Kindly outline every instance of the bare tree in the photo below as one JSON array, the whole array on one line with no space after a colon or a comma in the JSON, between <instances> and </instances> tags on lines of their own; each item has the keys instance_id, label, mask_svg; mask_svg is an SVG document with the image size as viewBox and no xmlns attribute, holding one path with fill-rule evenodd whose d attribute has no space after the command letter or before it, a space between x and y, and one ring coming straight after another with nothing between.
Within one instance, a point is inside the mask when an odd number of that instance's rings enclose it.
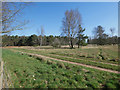
<instances>
[{"instance_id":1,"label":"bare tree","mask_svg":"<svg viewBox=\"0 0 120 90\"><path fill-rule=\"evenodd\" d=\"M42 45L42 43L44 35L44 29L42 25L41 28L42 29L37 29L38 36L38 40L41 47Z\"/></svg>"},{"instance_id":2,"label":"bare tree","mask_svg":"<svg viewBox=\"0 0 120 90\"><path fill-rule=\"evenodd\" d=\"M40 40L40 31L41 30L37 29L38 39L39 46L41 41Z\"/></svg>"},{"instance_id":3,"label":"bare tree","mask_svg":"<svg viewBox=\"0 0 120 90\"><path fill-rule=\"evenodd\" d=\"M61 46L61 44L59 38L55 38L52 44L53 47L60 48Z\"/></svg>"},{"instance_id":4,"label":"bare tree","mask_svg":"<svg viewBox=\"0 0 120 90\"><path fill-rule=\"evenodd\" d=\"M110 28L111 36L112 41L111 41L114 46L114 41L115 43L114 38L115 28Z\"/></svg>"},{"instance_id":5,"label":"bare tree","mask_svg":"<svg viewBox=\"0 0 120 90\"><path fill-rule=\"evenodd\" d=\"M95 27L93 31L94 34L96 38L103 38L103 34L105 30L104 30L102 26L98 25L100 26Z\"/></svg>"},{"instance_id":6,"label":"bare tree","mask_svg":"<svg viewBox=\"0 0 120 90\"><path fill-rule=\"evenodd\" d=\"M65 13L65 17L63 18L62 25L63 23L62 28L62 32L63 30L62 34L63 33L67 36L69 37L69 44L72 49L73 47L73 39L77 33L78 29L78 27L81 23L81 17L79 12L78 9L74 10L71 9L70 12L68 9Z\"/></svg>"},{"instance_id":7,"label":"bare tree","mask_svg":"<svg viewBox=\"0 0 120 90\"><path fill-rule=\"evenodd\" d=\"M103 45L107 42L105 41L108 37L108 36L105 32L104 28L103 27L99 25L100 26L95 27L93 31L95 37L93 38L96 39L96 43L99 45Z\"/></svg>"},{"instance_id":8,"label":"bare tree","mask_svg":"<svg viewBox=\"0 0 120 90\"><path fill-rule=\"evenodd\" d=\"M44 35L44 29L42 25L41 27L41 41L40 46L42 46L42 42Z\"/></svg>"},{"instance_id":9,"label":"bare tree","mask_svg":"<svg viewBox=\"0 0 120 90\"><path fill-rule=\"evenodd\" d=\"M23 30L25 25L29 22L25 20L21 20L19 19L22 14L22 10L25 8L28 3L18 2L2 2L2 11L0 12L2 16L2 20L0 21L2 24L2 31L0 33L6 33L16 30Z\"/></svg>"},{"instance_id":10,"label":"bare tree","mask_svg":"<svg viewBox=\"0 0 120 90\"><path fill-rule=\"evenodd\" d=\"M115 28L110 28L110 29L111 34L112 38L115 32Z\"/></svg>"}]
</instances>

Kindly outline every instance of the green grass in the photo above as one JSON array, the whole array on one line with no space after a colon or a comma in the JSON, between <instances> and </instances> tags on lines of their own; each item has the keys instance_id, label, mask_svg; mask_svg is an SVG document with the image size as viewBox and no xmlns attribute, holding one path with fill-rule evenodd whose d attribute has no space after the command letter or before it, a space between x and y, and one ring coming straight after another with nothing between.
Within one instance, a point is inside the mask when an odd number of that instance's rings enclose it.
<instances>
[{"instance_id":1,"label":"green grass","mask_svg":"<svg viewBox=\"0 0 120 90\"><path fill-rule=\"evenodd\" d=\"M46 59L48 60L44 59L31 57L27 55L21 55L20 53L16 53L11 51L7 49L3 49L3 61L5 62L5 66L11 75L11 78L14 84L14 87L17 88L119 88L119 83L118 78L119 80L119 74L110 73L93 69L88 68L80 66L72 65L73 64L64 63L52 60Z\"/></svg>"},{"instance_id":2,"label":"green grass","mask_svg":"<svg viewBox=\"0 0 120 90\"><path fill-rule=\"evenodd\" d=\"M54 54L58 55L65 56L73 57L82 59L93 60L98 61L111 63L118 64L118 51L117 49L116 51L117 47L115 47L115 51L113 48L112 50L110 49L114 47L106 48L102 47L104 48L94 48L80 49L49 49L43 50L45 49L41 50L43 49L39 49L39 52L38 49L34 49L34 51L48 54ZM102 49L102 53L100 56L100 51L101 53L100 49ZM23 50L25 49L17 48L19 50ZM102 59L103 56L104 59ZM114 58L114 62L113 60Z\"/></svg>"},{"instance_id":3,"label":"green grass","mask_svg":"<svg viewBox=\"0 0 120 90\"><path fill-rule=\"evenodd\" d=\"M80 63L88 65L96 66L99 67L109 69L118 71L118 66L114 66L109 64L99 63L99 61L97 62L91 62L91 60L83 59L85 60L73 58L64 57L53 55L56 53L52 54L48 54L51 52L40 51L32 50L23 49L19 49L19 51L22 51L36 54L40 54L45 56L49 56L50 57L59 59L69 61Z\"/></svg>"}]
</instances>

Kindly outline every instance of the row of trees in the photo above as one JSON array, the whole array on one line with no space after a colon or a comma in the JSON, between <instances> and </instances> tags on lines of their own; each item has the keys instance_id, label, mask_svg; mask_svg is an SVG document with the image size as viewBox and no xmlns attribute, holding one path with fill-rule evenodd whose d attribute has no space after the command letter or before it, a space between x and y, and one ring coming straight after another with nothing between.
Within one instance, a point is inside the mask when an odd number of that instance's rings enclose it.
<instances>
[{"instance_id":1,"label":"row of trees","mask_svg":"<svg viewBox=\"0 0 120 90\"><path fill-rule=\"evenodd\" d=\"M89 37L85 35L84 34L85 28L84 30L81 26L81 16L78 10L74 10L70 9L72 10L67 10L65 13L65 15L62 21L62 36L55 36L55 37L51 35L49 36L44 36L44 31L43 27L41 27L41 31L38 30L38 36L34 35L28 36L11 36L3 35L2 46L28 46L41 45L39 46L46 45L54 45L52 46L61 45L69 45L72 49L74 46L74 44L77 44L79 49L79 45L80 46L86 45L85 40ZM17 18L20 14L21 16L21 12L25 7L28 3L10 3L4 2L2 5L2 31L0 33L7 33L16 30L20 30L24 29L23 26L26 25L27 22L23 20L22 21L24 22L16 22L19 21ZM93 39L89 38L87 41L88 44L96 44L100 45L111 44L117 44L118 42L118 38L117 36L113 36L114 32L114 29L110 29L112 36L111 37L103 32L105 31L102 26L98 26L98 27L94 29L94 37Z\"/></svg>"},{"instance_id":2,"label":"row of trees","mask_svg":"<svg viewBox=\"0 0 120 90\"><path fill-rule=\"evenodd\" d=\"M105 33L105 31L102 26L99 26L95 28L93 32L94 34L94 38L93 39L89 38L88 40L88 44L92 44L103 45L110 44L108 45L114 44L112 45L117 44L118 44L118 37L116 36L114 36L115 29L114 28L110 28L111 35L110 36Z\"/></svg>"},{"instance_id":3,"label":"row of trees","mask_svg":"<svg viewBox=\"0 0 120 90\"><path fill-rule=\"evenodd\" d=\"M73 10L71 9L71 10L68 10L65 12L65 17L63 18L63 21L62 21L63 25L62 25L62 31L64 31L62 32L62 35L65 35L64 37L66 36L68 38L68 41L71 48L73 48L74 43L75 42L74 39L76 38L75 36L77 35L77 38L78 40L77 40L77 43L79 48L79 45L83 45L85 41L86 38L87 38L87 36L84 36L83 32L85 31L85 29L82 30L82 27L81 27L81 16L77 9L76 10ZM1 22L2 22L2 31L0 33L8 33L15 30L23 30L24 28L23 26L25 26L27 22L23 20L20 21L18 20L18 17L19 15L22 15L21 12L25 7L28 3L12 3L11 1L9 4L8 2L4 2L4 3L2 3L2 21ZM14 38L14 36L6 36L6 35L3 36L3 46L15 45L16 46L16 45L36 45L39 44L41 47L43 43L43 45L51 45L51 43L48 44L48 42L50 42L52 39L51 40L46 39L47 38L47 36L44 36L42 34L43 31L45 30L43 28L41 28L41 35L38 36L38 37L36 35L31 35L30 37L22 36L23 37L15 36L16 39L13 40L13 41L10 41L11 40ZM56 43L59 42L59 40L56 40L54 43L56 42ZM46 40L42 40L43 38L46 39ZM37 37L37 39L33 39ZM9 42L5 42L9 40ZM13 41L17 41L13 43ZM38 30L38 33L39 33L39 30ZM8 40L5 40L5 39L8 39ZM43 42L46 41L46 43ZM51 38L51 36L49 38ZM35 42L34 40L36 40ZM48 42L46 40L48 40ZM8 37L10 37L8 38ZM58 41L56 42L56 41ZM38 42L36 43L36 42ZM19 22L18 21L19 21ZM23 21L23 22L22 21ZM66 42L67 43L67 42Z\"/></svg>"},{"instance_id":4,"label":"row of trees","mask_svg":"<svg viewBox=\"0 0 120 90\"><path fill-rule=\"evenodd\" d=\"M48 36L38 36L34 34L35 35L27 36L19 36L15 35L17 36L13 36L3 35L2 38L2 46L40 46L41 44L44 46L50 45L54 47L60 47L62 45L69 45L69 37L65 36L54 36L52 35ZM84 46L88 44L91 44L104 45L118 44L120 41L120 36L119 38L116 36L104 38L100 39L102 38L96 38L90 39L92 38L87 39L87 43L85 40L81 39L83 38L87 38L86 36L84 37L82 35L82 38L81 37L81 34L80 37L73 38L73 44L78 45L78 49L80 45L81 46ZM42 44L41 42L41 37L42 37Z\"/></svg>"},{"instance_id":5,"label":"row of trees","mask_svg":"<svg viewBox=\"0 0 120 90\"><path fill-rule=\"evenodd\" d=\"M106 38L102 39L98 40L100 39L91 39L91 38L87 40L88 44L92 44L103 45L112 45L119 44L119 41L118 41L120 38L116 37L118 36L114 36L112 37L108 37L105 39Z\"/></svg>"},{"instance_id":6,"label":"row of trees","mask_svg":"<svg viewBox=\"0 0 120 90\"><path fill-rule=\"evenodd\" d=\"M13 36L3 35L2 38L2 46L40 46L41 44L41 38L38 37L41 37L41 36L38 36L34 34L35 35L27 36L19 36L15 35L17 36ZM56 47L60 47L62 45L69 45L69 38L65 36L55 36L51 35L49 36L42 36L42 41L42 45L44 46L49 45ZM77 44L78 40L79 39L75 38L73 40L73 44Z\"/></svg>"}]
</instances>

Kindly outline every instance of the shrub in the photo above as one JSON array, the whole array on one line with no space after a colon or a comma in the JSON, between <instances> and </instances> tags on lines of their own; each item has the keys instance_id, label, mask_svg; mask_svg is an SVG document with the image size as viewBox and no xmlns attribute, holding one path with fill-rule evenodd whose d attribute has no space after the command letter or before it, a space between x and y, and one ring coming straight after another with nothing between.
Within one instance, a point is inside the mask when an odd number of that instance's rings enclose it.
<instances>
[{"instance_id":1,"label":"shrub","mask_svg":"<svg viewBox=\"0 0 120 90\"><path fill-rule=\"evenodd\" d=\"M50 84L49 83L48 88L58 88L58 86L54 84Z\"/></svg>"},{"instance_id":2,"label":"shrub","mask_svg":"<svg viewBox=\"0 0 120 90\"><path fill-rule=\"evenodd\" d=\"M93 88L93 89L98 88L99 88L99 84L98 83L93 81L89 81L87 84L87 86Z\"/></svg>"},{"instance_id":3,"label":"shrub","mask_svg":"<svg viewBox=\"0 0 120 90\"><path fill-rule=\"evenodd\" d=\"M119 60L117 59L110 59L110 61L118 62L117 61Z\"/></svg>"},{"instance_id":4,"label":"shrub","mask_svg":"<svg viewBox=\"0 0 120 90\"><path fill-rule=\"evenodd\" d=\"M101 58L98 54L97 56L97 60L98 59L102 60L102 56Z\"/></svg>"},{"instance_id":5,"label":"shrub","mask_svg":"<svg viewBox=\"0 0 120 90\"><path fill-rule=\"evenodd\" d=\"M47 60L45 59L40 57L36 57L36 59L42 62L45 62L46 64Z\"/></svg>"},{"instance_id":6,"label":"shrub","mask_svg":"<svg viewBox=\"0 0 120 90\"><path fill-rule=\"evenodd\" d=\"M107 83L105 86L105 88L116 88L116 86L111 83Z\"/></svg>"},{"instance_id":7,"label":"shrub","mask_svg":"<svg viewBox=\"0 0 120 90\"><path fill-rule=\"evenodd\" d=\"M52 68L57 68L57 65L56 64L52 64Z\"/></svg>"},{"instance_id":8,"label":"shrub","mask_svg":"<svg viewBox=\"0 0 120 90\"><path fill-rule=\"evenodd\" d=\"M75 78L75 80L80 82L83 78L79 75L76 75Z\"/></svg>"},{"instance_id":9,"label":"shrub","mask_svg":"<svg viewBox=\"0 0 120 90\"><path fill-rule=\"evenodd\" d=\"M55 38L54 43L53 41L52 46L56 48L60 48L61 46L60 42L58 38Z\"/></svg>"},{"instance_id":10,"label":"shrub","mask_svg":"<svg viewBox=\"0 0 120 90\"><path fill-rule=\"evenodd\" d=\"M51 60L47 60L47 64L49 64L49 65L53 63Z\"/></svg>"},{"instance_id":11,"label":"shrub","mask_svg":"<svg viewBox=\"0 0 120 90\"><path fill-rule=\"evenodd\" d=\"M59 62L57 63L58 67L63 68L65 68L65 65L63 63Z\"/></svg>"},{"instance_id":12,"label":"shrub","mask_svg":"<svg viewBox=\"0 0 120 90\"><path fill-rule=\"evenodd\" d=\"M81 55L78 57L87 57L85 55Z\"/></svg>"},{"instance_id":13,"label":"shrub","mask_svg":"<svg viewBox=\"0 0 120 90\"><path fill-rule=\"evenodd\" d=\"M45 63L47 62L47 60L43 58L40 60Z\"/></svg>"},{"instance_id":14,"label":"shrub","mask_svg":"<svg viewBox=\"0 0 120 90\"><path fill-rule=\"evenodd\" d=\"M64 66L66 67L66 69L70 70L68 69L72 69L68 66Z\"/></svg>"},{"instance_id":15,"label":"shrub","mask_svg":"<svg viewBox=\"0 0 120 90\"><path fill-rule=\"evenodd\" d=\"M87 55L86 59L87 58L94 58L94 57L88 54Z\"/></svg>"}]
</instances>

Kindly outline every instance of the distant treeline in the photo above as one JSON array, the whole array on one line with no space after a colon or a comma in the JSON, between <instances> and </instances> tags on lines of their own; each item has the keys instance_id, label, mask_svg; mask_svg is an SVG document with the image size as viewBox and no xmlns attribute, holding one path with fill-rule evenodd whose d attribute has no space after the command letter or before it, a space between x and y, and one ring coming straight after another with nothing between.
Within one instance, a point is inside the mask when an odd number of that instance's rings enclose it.
<instances>
[{"instance_id":1,"label":"distant treeline","mask_svg":"<svg viewBox=\"0 0 120 90\"><path fill-rule=\"evenodd\" d=\"M13 36L3 35L2 38L2 46L37 46L41 45L41 36L38 36L34 34L35 35L27 36L17 36L19 35ZM54 46L55 44L60 45L69 45L69 38L66 36L55 36L52 35L48 36L42 36L42 44L43 46L52 45ZM74 44L78 43L77 42L77 39L74 39Z\"/></svg>"},{"instance_id":2,"label":"distant treeline","mask_svg":"<svg viewBox=\"0 0 120 90\"><path fill-rule=\"evenodd\" d=\"M34 34L35 35L27 36L20 36L16 35L16 36L3 35L2 38L2 46L37 46L41 45L41 36L38 36ZM54 46L58 46L60 47L62 45L69 45L69 38L66 36L55 36L51 35L49 36L42 36L42 45L45 46L49 45ZM93 38L95 39L88 38L86 43L85 41L82 45L83 46L88 45L86 44L90 44L105 45L118 44L118 37L116 36L112 36L114 37L100 38L95 38L97 39ZM78 39L76 38L75 37L73 41L74 45L77 45ZM120 41L120 36L119 38L119 43Z\"/></svg>"},{"instance_id":3,"label":"distant treeline","mask_svg":"<svg viewBox=\"0 0 120 90\"><path fill-rule=\"evenodd\" d=\"M117 44L119 44L120 41L119 41L118 42L118 37L117 36L113 36L113 37L99 38L90 39L90 37L87 42L89 44L105 45L109 45L114 44L112 45ZM119 40L120 40L120 38L119 36Z\"/></svg>"}]
</instances>

